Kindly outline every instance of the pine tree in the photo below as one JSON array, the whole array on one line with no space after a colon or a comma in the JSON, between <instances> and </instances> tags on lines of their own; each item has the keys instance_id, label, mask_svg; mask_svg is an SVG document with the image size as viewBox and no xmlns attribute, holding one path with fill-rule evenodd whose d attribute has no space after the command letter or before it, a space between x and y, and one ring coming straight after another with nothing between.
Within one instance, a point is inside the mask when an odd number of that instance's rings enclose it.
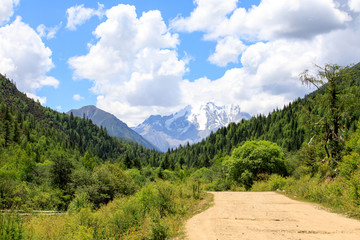
<instances>
[{"instance_id":1,"label":"pine tree","mask_svg":"<svg viewBox=\"0 0 360 240\"><path fill-rule=\"evenodd\" d=\"M354 77L356 73L356 69L347 67L344 68L337 65L332 65L328 64L323 67L317 66L319 69L316 76L310 74L308 70L304 71L300 76L302 83L308 86L314 86L321 92L325 93L319 97L318 102L321 107L322 114L319 119L313 116L309 117L317 120L311 124L313 124L312 130L315 136L319 138L323 141L323 146L326 153L329 164L332 169L335 169L337 165L341 160L341 153L343 149L344 135L345 130L344 125L351 110L356 101L350 101L357 97L351 92L348 90L355 88L355 94L359 92L359 88L355 82ZM311 114L310 110L308 113Z\"/></svg>"}]
</instances>

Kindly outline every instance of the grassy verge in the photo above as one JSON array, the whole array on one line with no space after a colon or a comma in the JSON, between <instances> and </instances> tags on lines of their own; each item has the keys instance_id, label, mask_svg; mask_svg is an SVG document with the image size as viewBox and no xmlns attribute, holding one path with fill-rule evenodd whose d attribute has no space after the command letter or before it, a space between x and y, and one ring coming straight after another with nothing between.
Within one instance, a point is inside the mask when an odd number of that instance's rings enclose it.
<instances>
[{"instance_id":1,"label":"grassy verge","mask_svg":"<svg viewBox=\"0 0 360 240\"><path fill-rule=\"evenodd\" d=\"M356 219L360 219L360 173L350 178L346 178L340 176L334 179L325 179L317 177L304 176L298 179L291 177L285 178L275 175L271 176L269 180L265 182L257 182L252 186L252 191L274 191L279 190L288 196L298 200L304 200L319 204L329 210L333 212L339 213Z\"/></svg>"},{"instance_id":2,"label":"grassy verge","mask_svg":"<svg viewBox=\"0 0 360 240\"><path fill-rule=\"evenodd\" d=\"M95 239L137 239L151 240L174 239L185 239L184 222L192 216L206 209L210 206L214 196L194 188L194 184L190 181L183 183L174 183L159 180L145 186L133 196L122 197L118 197L106 205L94 210L80 199L76 207L71 207L66 214L55 216L30 216L24 217L17 215L4 215L0 216L1 229L1 239L72 239L76 240Z\"/></svg>"}]
</instances>

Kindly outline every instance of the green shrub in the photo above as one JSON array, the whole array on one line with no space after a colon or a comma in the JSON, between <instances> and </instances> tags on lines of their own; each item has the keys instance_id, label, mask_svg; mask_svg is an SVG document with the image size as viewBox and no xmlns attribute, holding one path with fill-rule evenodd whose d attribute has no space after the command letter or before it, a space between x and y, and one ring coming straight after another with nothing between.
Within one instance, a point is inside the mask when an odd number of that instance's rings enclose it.
<instances>
[{"instance_id":1,"label":"green shrub","mask_svg":"<svg viewBox=\"0 0 360 240\"><path fill-rule=\"evenodd\" d=\"M170 181L175 181L176 179L176 175L173 171L166 169L164 170L163 171L163 177L162 179Z\"/></svg>"},{"instance_id":2,"label":"green shrub","mask_svg":"<svg viewBox=\"0 0 360 240\"><path fill-rule=\"evenodd\" d=\"M168 238L169 234L169 228L167 224L163 221L157 217L155 217L152 222L151 229L151 240L164 240Z\"/></svg>"},{"instance_id":3,"label":"green shrub","mask_svg":"<svg viewBox=\"0 0 360 240\"><path fill-rule=\"evenodd\" d=\"M259 181L255 182L252 186L251 191L256 192L261 192L270 191L270 187L268 182L266 181Z\"/></svg>"},{"instance_id":4,"label":"green shrub","mask_svg":"<svg viewBox=\"0 0 360 240\"><path fill-rule=\"evenodd\" d=\"M360 171L357 171L352 177L349 182L349 197L353 206L358 207L360 207Z\"/></svg>"},{"instance_id":5,"label":"green shrub","mask_svg":"<svg viewBox=\"0 0 360 240\"><path fill-rule=\"evenodd\" d=\"M266 141L246 141L243 145L239 147L234 149L230 158L224 160L222 165L226 173L226 177L243 185L247 191L250 189L254 181L258 181L259 180L268 174L275 174L286 175L286 169L284 161L284 154L281 148L277 144Z\"/></svg>"},{"instance_id":6,"label":"green shrub","mask_svg":"<svg viewBox=\"0 0 360 240\"><path fill-rule=\"evenodd\" d=\"M157 194L156 203L157 206L161 217L165 216L169 213L174 213L174 205L173 201L174 193L174 189L172 185L168 182L163 181L159 181L156 185Z\"/></svg>"},{"instance_id":7,"label":"green shrub","mask_svg":"<svg viewBox=\"0 0 360 240\"><path fill-rule=\"evenodd\" d=\"M344 155L343 162L339 164L339 172L340 174L348 179L350 179L353 173L359 168L360 164L360 154L355 152L350 155L345 156Z\"/></svg>"},{"instance_id":8,"label":"green shrub","mask_svg":"<svg viewBox=\"0 0 360 240\"><path fill-rule=\"evenodd\" d=\"M275 175L271 175L269 179L269 186L271 191L282 190L284 190L285 187L287 182L286 179L278 175L274 174Z\"/></svg>"},{"instance_id":9,"label":"green shrub","mask_svg":"<svg viewBox=\"0 0 360 240\"><path fill-rule=\"evenodd\" d=\"M129 199L131 200L124 199L123 203L120 206L118 210L114 213L113 218L111 222L112 223L116 233L118 237L125 233L131 228L136 227L138 227L142 218L140 211L141 211L140 208L139 203L135 200L137 199Z\"/></svg>"},{"instance_id":10,"label":"green shrub","mask_svg":"<svg viewBox=\"0 0 360 240\"><path fill-rule=\"evenodd\" d=\"M227 191L231 189L232 182L228 179L217 179L212 182L212 183L207 185L206 188L206 190L213 191Z\"/></svg>"},{"instance_id":11,"label":"green shrub","mask_svg":"<svg viewBox=\"0 0 360 240\"><path fill-rule=\"evenodd\" d=\"M137 188L141 188L142 187L146 184L147 180L145 177L146 176L141 175L141 172L137 169L129 169L125 171L127 172L125 173L128 173L131 177L133 179L134 183Z\"/></svg>"},{"instance_id":12,"label":"green shrub","mask_svg":"<svg viewBox=\"0 0 360 240\"><path fill-rule=\"evenodd\" d=\"M93 203L89 201L89 196L85 193L78 193L69 205L68 209L68 213L72 213L79 212L81 209L86 208L92 209L93 207Z\"/></svg>"}]
</instances>

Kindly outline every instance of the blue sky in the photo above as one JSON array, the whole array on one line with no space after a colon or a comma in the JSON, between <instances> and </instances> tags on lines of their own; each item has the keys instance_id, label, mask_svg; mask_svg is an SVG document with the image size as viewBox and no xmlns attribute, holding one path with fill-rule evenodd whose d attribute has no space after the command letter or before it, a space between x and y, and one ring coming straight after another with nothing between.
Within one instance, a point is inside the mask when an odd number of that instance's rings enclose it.
<instances>
[{"instance_id":1,"label":"blue sky","mask_svg":"<svg viewBox=\"0 0 360 240\"><path fill-rule=\"evenodd\" d=\"M313 69L314 64L322 65L328 63L346 65L359 62L360 50L360 0L194 0L177 0L173 1L157 0L116 0L99 1L59 0L49 1L1 0L0 13L0 73L5 74L16 82L18 88L43 104L61 112L91 104L112 113L131 126L135 126L152 114L168 114L179 110L187 105L197 105L212 101L219 105L239 104L242 110L251 114L266 113L304 95L309 90L300 84L298 74L307 69Z\"/></svg>"}]
</instances>

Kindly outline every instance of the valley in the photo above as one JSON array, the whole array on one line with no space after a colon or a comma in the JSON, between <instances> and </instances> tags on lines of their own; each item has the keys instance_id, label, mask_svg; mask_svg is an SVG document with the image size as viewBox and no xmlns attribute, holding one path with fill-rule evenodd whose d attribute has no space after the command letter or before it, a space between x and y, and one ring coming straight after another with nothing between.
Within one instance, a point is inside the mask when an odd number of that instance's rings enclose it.
<instances>
[{"instance_id":1,"label":"valley","mask_svg":"<svg viewBox=\"0 0 360 240\"><path fill-rule=\"evenodd\" d=\"M328 208L354 218L359 218L360 186L360 126L359 65L348 67L325 65L326 71L332 72L327 83L312 93L289 103L281 109L275 109L267 115L258 115L246 120L238 107L229 107L239 118L231 117L225 110L213 104L204 107L207 118L201 118L202 114L192 114L185 110L166 117L156 116L149 118L158 122L158 126L176 132L176 127L185 130L178 134L189 132L189 128L205 130L214 124L220 128L198 143L188 144L162 152L143 146L138 142L108 135L113 129L95 117L103 114L115 126L126 126L113 116L91 106L78 117L75 113L66 114L44 107L16 89L15 84L4 76L0 77L0 208L9 210L0 215L1 239L167 239L183 236L187 219L208 207L212 203L206 191L223 192L215 194L215 207L195 217L202 216L214 211L225 215L211 215L200 221L206 224L195 229L209 228L217 232L204 231L221 239L237 238L242 233L248 237L274 236L307 237L338 236L343 235L350 238L359 233L356 228L341 230L335 227L331 230L302 223L316 218L297 209L289 210L304 216L303 221L292 215L280 215L289 207L300 203L291 202L270 191L282 190L299 198L319 203ZM232 228L233 222L218 229L213 227L213 221L227 222L228 218L234 220L241 227L233 233L223 230ZM67 212L57 216L38 216L34 213L40 210ZM252 211L236 213L234 209L246 204ZM35 214L23 217L15 213L20 210ZM301 80L314 81L305 72ZM231 209L216 208L224 202ZM189 119L197 119L197 124L191 125ZM260 220L257 227L248 225ZM265 202L273 198L275 202ZM277 227L266 225L275 223Z\"/></svg>"},{"instance_id":2,"label":"valley","mask_svg":"<svg viewBox=\"0 0 360 240\"><path fill-rule=\"evenodd\" d=\"M360 0L192 0L172 1L126 0L50 1L0 0L0 240L80 240L291 239L295 240L330 239L360 239Z\"/></svg>"}]
</instances>

